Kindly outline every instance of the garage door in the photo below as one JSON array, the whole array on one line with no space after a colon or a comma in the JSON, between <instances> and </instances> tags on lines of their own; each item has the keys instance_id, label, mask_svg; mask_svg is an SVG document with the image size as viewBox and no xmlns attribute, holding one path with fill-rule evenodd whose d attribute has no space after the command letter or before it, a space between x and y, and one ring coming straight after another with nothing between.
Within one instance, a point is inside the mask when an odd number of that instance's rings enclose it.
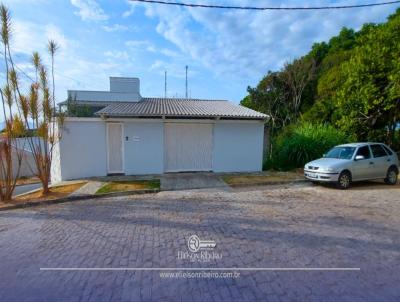
<instances>
[{"instance_id":1,"label":"garage door","mask_svg":"<svg viewBox=\"0 0 400 302\"><path fill-rule=\"evenodd\" d=\"M213 124L200 124L178 123L165 123L165 168L166 172L195 171L212 171L212 142Z\"/></svg>"}]
</instances>

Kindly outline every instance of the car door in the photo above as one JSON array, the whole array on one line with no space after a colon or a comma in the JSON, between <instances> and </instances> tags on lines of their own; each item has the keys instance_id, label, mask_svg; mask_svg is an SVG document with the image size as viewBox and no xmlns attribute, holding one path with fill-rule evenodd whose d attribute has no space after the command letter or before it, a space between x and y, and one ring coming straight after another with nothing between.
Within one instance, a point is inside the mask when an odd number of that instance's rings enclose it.
<instances>
[{"instance_id":1,"label":"car door","mask_svg":"<svg viewBox=\"0 0 400 302\"><path fill-rule=\"evenodd\" d=\"M385 145L383 143L382 146L385 150L388 155L387 163L388 161L388 167L390 167L392 165L398 165L397 156L393 153L394 152Z\"/></svg>"},{"instance_id":2,"label":"car door","mask_svg":"<svg viewBox=\"0 0 400 302\"><path fill-rule=\"evenodd\" d=\"M388 168L390 164L390 158L382 146L383 145L377 144L370 145L373 157L373 178L382 178L386 177L386 175Z\"/></svg>"},{"instance_id":3,"label":"car door","mask_svg":"<svg viewBox=\"0 0 400 302\"><path fill-rule=\"evenodd\" d=\"M361 160L354 160L354 162L352 165L352 176L353 180L361 180L373 178L373 163L371 163L371 154L370 149L368 145L360 147L359 147L356 153L354 158L356 158L356 156L362 156L365 158Z\"/></svg>"}]
</instances>

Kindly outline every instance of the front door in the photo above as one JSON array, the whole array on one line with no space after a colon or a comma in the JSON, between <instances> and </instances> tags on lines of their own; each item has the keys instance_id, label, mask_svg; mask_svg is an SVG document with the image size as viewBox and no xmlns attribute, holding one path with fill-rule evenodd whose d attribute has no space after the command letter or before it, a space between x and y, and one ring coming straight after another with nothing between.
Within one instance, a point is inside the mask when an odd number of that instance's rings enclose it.
<instances>
[{"instance_id":1,"label":"front door","mask_svg":"<svg viewBox=\"0 0 400 302\"><path fill-rule=\"evenodd\" d=\"M107 166L109 174L117 174L124 173L123 147L123 123L107 123Z\"/></svg>"}]
</instances>

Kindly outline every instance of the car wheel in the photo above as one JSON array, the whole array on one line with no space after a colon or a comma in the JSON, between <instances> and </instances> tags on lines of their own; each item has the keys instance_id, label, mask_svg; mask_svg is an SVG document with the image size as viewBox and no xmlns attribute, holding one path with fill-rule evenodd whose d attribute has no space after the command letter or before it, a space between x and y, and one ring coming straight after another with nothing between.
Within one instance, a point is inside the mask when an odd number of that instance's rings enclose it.
<instances>
[{"instance_id":1,"label":"car wheel","mask_svg":"<svg viewBox=\"0 0 400 302\"><path fill-rule=\"evenodd\" d=\"M388 169L386 178L384 179L385 183L392 185L395 185L397 183L398 175L397 170L393 167L392 167Z\"/></svg>"},{"instance_id":2,"label":"car wheel","mask_svg":"<svg viewBox=\"0 0 400 302\"><path fill-rule=\"evenodd\" d=\"M339 176L337 185L338 187L339 188L344 190L349 188L351 183L351 176L350 172L346 171L343 171Z\"/></svg>"}]
</instances>

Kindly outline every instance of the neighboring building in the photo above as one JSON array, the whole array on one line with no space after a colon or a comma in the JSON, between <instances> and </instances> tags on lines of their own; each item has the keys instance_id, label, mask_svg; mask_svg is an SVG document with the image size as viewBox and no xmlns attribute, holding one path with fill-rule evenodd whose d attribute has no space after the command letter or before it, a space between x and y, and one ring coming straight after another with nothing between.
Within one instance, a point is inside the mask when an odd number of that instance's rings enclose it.
<instances>
[{"instance_id":1,"label":"neighboring building","mask_svg":"<svg viewBox=\"0 0 400 302\"><path fill-rule=\"evenodd\" d=\"M12 152L13 174L15 175L18 173L19 178L37 176L37 170L34 156L30 143L39 144L44 147L43 141L37 137L33 138L18 138L13 141L12 145L13 147ZM2 139L0 134L0 149L1 147ZM19 160L22 162L19 165ZM0 158L1 161L5 159ZM19 174L18 172L19 168Z\"/></svg>"},{"instance_id":2,"label":"neighboring building","mask_svg":"<svg viewBox=\"0 0 400 302\"><path fill-rule=\"evenodd\" d=\"M227 101L213 100L158 98L143 98L140 94L140 83L138 78L122 78L110 77L110 91L68 91L68 101L61 103L59 107L65 110L73 108L73 117L66 117L61 141L56 145L52 168L52 181L56 182L64 180L115 174L137 175L144 174L160 174L168 172L197 171L234 172L262 171L264 125L269 116Z\"/></svg>"}]
</instances>

